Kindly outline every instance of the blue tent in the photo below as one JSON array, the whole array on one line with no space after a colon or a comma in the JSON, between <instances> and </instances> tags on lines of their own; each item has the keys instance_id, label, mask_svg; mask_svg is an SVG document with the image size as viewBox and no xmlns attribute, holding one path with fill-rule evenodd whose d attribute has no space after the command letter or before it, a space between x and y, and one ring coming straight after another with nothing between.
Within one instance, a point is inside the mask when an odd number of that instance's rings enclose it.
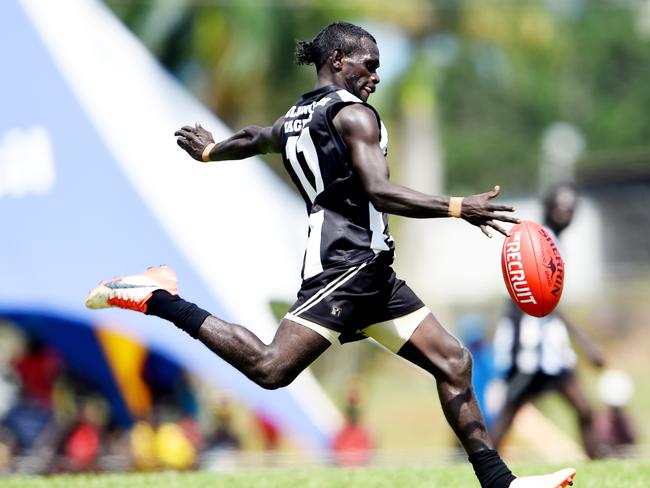
<instances>
[{"instance_id":1,"label":"blue tent","mask_svg":"<svg viewBox=\"0 0 650 488\"><path fill-rule=\"evenodd\" d=\"M325 448L341 417L308 371L287 389L270 392L261 389L194 340L159 319L119 310L92 312L82 307L87 291L99 281L118 274L137 273L149 265L168 264L177 271L181 294L225 319L248 326L267 342L272 338L276 325L269 304L274 298L291 302L299 283L299 268L306 227L303 205L259 159L203 165L192 160L177 147L172 133L180 126L199 120L220 139L230 131L160 68L143 46L96 0L43 1L35 0L8 0L0 3L0 57L3 61L0 94L0 307L14 311L47 310L88 324L109 323L237 395L253 409L264 411L306 446Z\"/></svg>"}]
</instances>

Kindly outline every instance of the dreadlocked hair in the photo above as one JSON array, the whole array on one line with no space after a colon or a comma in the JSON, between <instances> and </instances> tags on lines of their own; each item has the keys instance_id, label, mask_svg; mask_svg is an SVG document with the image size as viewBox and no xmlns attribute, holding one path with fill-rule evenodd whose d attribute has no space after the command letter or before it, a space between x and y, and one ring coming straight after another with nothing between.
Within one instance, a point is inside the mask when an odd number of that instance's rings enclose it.
<instances>
[{"instance_id":1,"label":"dreadlocked hair","mask_svg":"<svg viewBox=\"0 0 650 488\"><path fill-rule=\"evenodd\" d=\"M295 62L299 65L304 65L315 64L317 71L322 67L330 54L335 50L340 50L345 54L351 54L359 45L359 41L363 38L369 39L376 44L375 38L364 29L348 22L333 22L321 30L312 41L298 41L296 45L295 56Z\"/></svg>"}]
</instances>

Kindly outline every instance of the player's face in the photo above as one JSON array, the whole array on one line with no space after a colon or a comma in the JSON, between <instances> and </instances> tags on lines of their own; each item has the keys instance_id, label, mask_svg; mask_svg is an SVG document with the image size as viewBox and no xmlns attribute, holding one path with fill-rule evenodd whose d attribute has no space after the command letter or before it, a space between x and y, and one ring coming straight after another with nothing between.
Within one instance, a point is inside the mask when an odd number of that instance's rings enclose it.
<instances>
[{"instance_id":1,"label":"player's face","mask_svg":"<svg viewBox=\"0 0 650 488\"><path fill-rule=\"evenodd\" d=\"M380 81L377 71L379 67L379 52L376 44L367 38L363 38L360 43L357 49L343 58L341 74L342 74L348 91L365 102Z\"/></svg>"},{"instance_id":2,"label":"player's face","mask_svg":"<svg viewBox=\"0 0 650 488\"><path fill-rule=\"evenodd\" d=\"M549 216L548 220L551 227L557 232L564 230L571 222L574 215L577 202L577 196L572 189L565 188L561 188L555 196L554 200L548 212Z\"/></svg>"}]
</instances>

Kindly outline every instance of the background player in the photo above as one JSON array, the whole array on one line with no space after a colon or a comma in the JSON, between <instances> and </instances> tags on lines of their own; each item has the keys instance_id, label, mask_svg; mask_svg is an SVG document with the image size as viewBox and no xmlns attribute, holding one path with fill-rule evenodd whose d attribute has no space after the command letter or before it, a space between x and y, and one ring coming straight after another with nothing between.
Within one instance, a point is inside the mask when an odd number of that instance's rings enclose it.
<instances>
[{"instance_id":1,"label":"background player","mask_svg":"<svg viewBox=\"0 0 650 488\"><path fill-rule=\"evenodd\" d=\"M515 478L492 447L471 387L471 356L455 337L446 331L414 293L392 270L394 242L388 230L386 213L422 218L461 217L490 237L489 228L507 234L497 221L516 222L514 217L496 212L512 212L511 207L490 203L499 193L498 186L489 192L463 198L427 195L389 182L386 155L387 132L375 110L365 102L378 84L379 54L375 39L366 31L349 23L332 23L321 31L312 41L299 43L296 55L298 64L316 64L317 76L316 88L302 96L272 127L249 126L218 144L202 126L185 126L176 132L178 144L199 162L239 159L270 152L281 153L288 171L305 200L309 216L309 236L302 274L304 279L296 301L282 321L272 342L267 346L243 326L227 323L177 296L175 275L168 267L149 269L145 273L103 282L90 293L86 304L93 309L112 306L136 310L167 319L199 340L262 387L271 389L286 386L336 339L344 342L370 336L391 350L434 375L445 416L465 449L482 487L555 487L569 484L576 471L569 469L542 477Z\"/></svg>"},{"instance_id":2,"label":"background player","mask_svg":"<svg viewBox=\"0 0 650 488\"><path fill-rule=\"evenodd\" d=\"M504 407L491 433L496 447L500 445L516 414L523 405L533 400L543 391L557 391L564 397L575 412L579 423L582 440L587 455L592 458L599 456L599 449L594 430L592 409L580 385L576 372L576 355L571 345L570 336L577 340L590 362L600 369L604 363L601 348L582 331L557 311L546 317L538 318L524 314L510 301L507 314L500 320L495 333L494 344L495 359L498 369L505 372L507 389ZM571 184L563 183L552 188L544 199L544 226L557 237L571 224L577 204L577 192Z\"/></svg>"}]
</instances>

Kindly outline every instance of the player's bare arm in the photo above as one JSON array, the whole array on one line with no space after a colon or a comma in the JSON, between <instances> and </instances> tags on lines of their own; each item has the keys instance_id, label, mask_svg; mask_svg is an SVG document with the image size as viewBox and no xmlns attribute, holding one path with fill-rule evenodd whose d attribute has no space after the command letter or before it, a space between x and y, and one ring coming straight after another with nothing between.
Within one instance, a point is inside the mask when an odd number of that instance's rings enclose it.
<instances>
[{"instance_id":1,"label":"player's bare arm","mask_svg":"<svg viewBox=\"0 0 650 488\"><path fill-rule=\"evenodd\" d=\"M362 184L377 211L417 218L436 218L449 216L450 197L429 195L390 182L387 162L378 142L379 127L376 116L370 108L359 104L344 107L334 118L334 124L350 151L353 168L361 180ZM481 229L484 234L491 237L486 227L490 227L507 236L507 231L494 221L517 223L518 219L512 216L500 214L495 212L514 212L514 207L492 204L491 200L498 196L500 190L498 186L489 192L465 197L462 201L460 217Z\"/></svg>"},{"instance_id":2,"label":"player's bare arm","mask_svg":"<svg viewBox=\"0 0 650 488\"><path fill-rule=\"evenodd\" d=\"M270 127L248 126L222 141L215 143L212 134L198 123L194 126L185 126L175 132L178 145L182 148L194 159L205 162L210 161L239 160L262 154L281 152L281 144L280 131L284 118L282 117Z\"/></svg>"},{"instance_id":3,"label":"player's bare arm","mask_svg":"<svg viewBox=\"0 0 650 488\"><path fill-rule=\"evenodd\" d=\"M554 313L565 323L567 330L572 338L576 340L591 363L598 368L604 368L606 361L602 346L579 327L577 326L571 321L560 311L556 310Z\"/></svg>"}]
</instances>

